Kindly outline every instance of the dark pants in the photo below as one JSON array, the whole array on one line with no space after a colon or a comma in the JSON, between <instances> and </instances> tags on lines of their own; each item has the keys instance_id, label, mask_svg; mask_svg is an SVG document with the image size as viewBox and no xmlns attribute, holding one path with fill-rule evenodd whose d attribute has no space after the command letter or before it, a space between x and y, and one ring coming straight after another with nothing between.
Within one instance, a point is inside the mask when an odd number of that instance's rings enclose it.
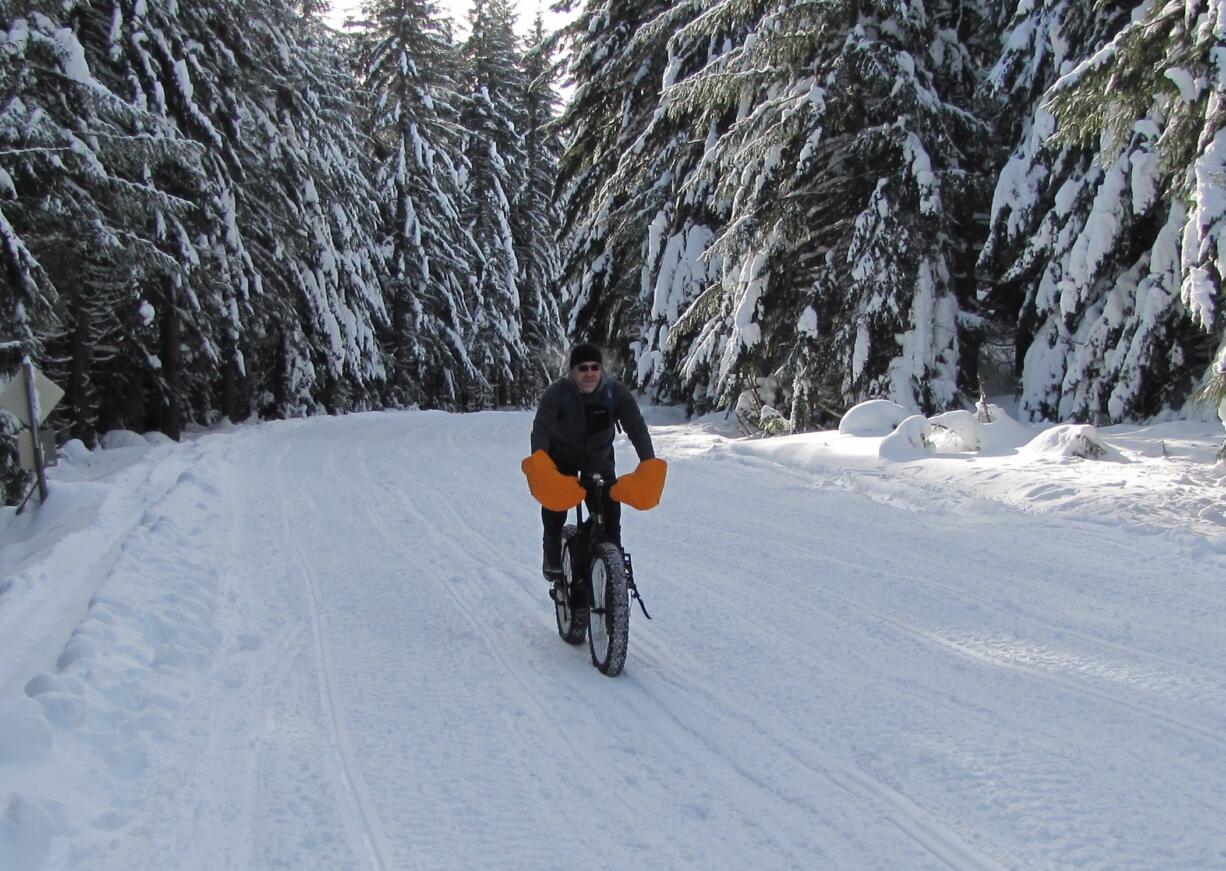
<instances>
[{"instance_id":1,"label":"dark pants","mask_svg":"<svg viewBox=\"0 0 1226 871\"><path fill-rule=\"evenodd\" d=\"M568 516L566 511L552 511L542 507L541 513L544 530L543 542L547 552L558 554L553 548L560 548L561 533ZM620 546L620 530L621 504L608 495L614 478L610 478L610 484L604 490L603 506L605 527L609 540ZM588 494L585 500L589 512L595 512L595 495L591 487L587 487ZM564 475L574 475L576 471L559 465L559 471Z\"/></svg>"}]
</instances>

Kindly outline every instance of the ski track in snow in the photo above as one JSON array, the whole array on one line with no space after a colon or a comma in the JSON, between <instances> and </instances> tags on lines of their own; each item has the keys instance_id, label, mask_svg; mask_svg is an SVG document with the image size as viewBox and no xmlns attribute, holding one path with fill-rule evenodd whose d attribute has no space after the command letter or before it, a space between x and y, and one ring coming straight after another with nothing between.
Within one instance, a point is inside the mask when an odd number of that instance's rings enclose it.
<instances>
[{"instance_id":1,"label":"ski track in snow","mask_svg":"<svg viewBox=\"0 0 1226 871\"><path fill-rule=\"evenodd\" d=\"M318 582L303 549L291 527L290 500L282 466L288 447L278 456L274 466L286 539L291 542L307 594L311 613L312 634L315 640L321 695L336 746L339 768L343 776L345 789L362 824L364 840L376 868L386 868L387 845L378 818L353 753L351 741L341 713L336 703L332 660L325 639L324 617L319 605Z\"/></svg>"},{"instance_id":2,"label":"ski track in snow","mask_svg":"<svg viewBox=\"0 0 1226 871\"><path fill-rule=\"evenodd\" d=\"M81 533L91 559L73 565L63 545L42 563L20 564L16 584L72 568L68 605L45 606L2 673L9 687L0 701L0 868L9 869L518 868L1193 868L1226 867L1226 680L1222 550L1194 536L1168 533L1180 503L1207 517L1195 493L1162 497L1149 512L1163 531L1140 531L1130 522L1039 513L968 497L901 473L798 470L681 425L654 428L657 452L672 463L664 504L648 514L625 511L624 533L653 622L635 610L626 673L612 681L591 668L586 648L561 643L539 566L540 515L518 472L531 422L528 414L381 413L253 426L158 450L118 478L105 522ZM0 626L21 626L0 592ZM619 466L632 468L633 454L619 444Z\"/></svg>"}]
</instances>

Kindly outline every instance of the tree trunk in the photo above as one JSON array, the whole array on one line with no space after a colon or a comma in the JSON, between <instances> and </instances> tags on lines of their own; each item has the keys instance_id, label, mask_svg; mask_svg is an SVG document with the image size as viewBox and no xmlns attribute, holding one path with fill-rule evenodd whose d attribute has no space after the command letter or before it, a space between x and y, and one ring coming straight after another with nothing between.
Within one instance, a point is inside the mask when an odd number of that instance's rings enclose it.
<instances>
[{"instance_id":1,"label":"tree trunk","mask_svg":"<svg viewBox=\"0 0 1226 871\"><path fill-rule=\"evenodd\" d=\"M273 412L273 417L280 418L285 417L289 393L289 358L290 350L287 336L282 330L278 336L278 344L279 352L276 358L276 370L274 380L274 398L275 408Z\"/></svg>"},{"instance_id":2,"label":"tree trunk","mask_svg":"<svg viewBox=\"0 0 1226 871\"><path fill-rule=\"evenodd\" d=\"M397 287L392 300L392 321L393 365L394 369L392 377L395 399L398 404L406 404L410 391L410 376L411 356L409 346L409 327L410 311L406 288Z\"/></svg>"},{"instance_id":3,"label":"tree trunk","mask_svg":"<svg viewBox=\"0 0 1226 871\"><path fill-rule=\"evenodd\" d=\"M66 395L72 414L70 433L88 445L95 445L96 436L89 393L89 373L92 362L91 323L84 292L79 285L73 295L72 306L74 323L70 349L70 362L68 383L66 387Z\"/></svg>"},{"instance_id":4,"label":"tree trunk","mask_svg":"<svg viewBox=\"0 0 1226 871\"><path fill-rule=\"evenodd\" d=\"M165 393L163 400L163 411L160 430L177 441L182 437L181 383L182 377L181 325L177 304L177 290L174 278L169 276L164 279L164 304L162 328L162 370Z\"/></svg>"}]
</instances>

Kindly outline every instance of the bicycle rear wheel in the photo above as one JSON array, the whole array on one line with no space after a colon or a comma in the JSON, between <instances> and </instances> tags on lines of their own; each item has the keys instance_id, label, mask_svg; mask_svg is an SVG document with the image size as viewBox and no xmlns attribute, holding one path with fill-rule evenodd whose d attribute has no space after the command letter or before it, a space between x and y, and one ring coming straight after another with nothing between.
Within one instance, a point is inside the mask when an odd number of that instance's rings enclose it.
<instances>
[{"instance_id":1,"label":"bicycle rear wheel","mask_svg":"<svg viewBox=\"0 0 1226 871\"><path fill-rule=\"evenodd\" d=\"M621 549L611 543L603 543L597 547L591 558L589 574L592 595L588 617L588 640L593 664L603 673L609 676L621 674L627 653L630 609L624 561Z\"/></svg>"},{"instance_id":2,"label":"bicycle rear wheel","mask_svg":"<svg viewBox=\"0 0 1226 871\"><path fill-rule=\"evenodd\" d=\"M586 638L589 617L582 585L582 579L578 572L580 565L580 556L577 552L576 529L575 525L568 525L562 531L562 579L554 588L555 613L558 631L561 638L569 644L576 645L582 643Z\"/></svg>"}]
</instances>

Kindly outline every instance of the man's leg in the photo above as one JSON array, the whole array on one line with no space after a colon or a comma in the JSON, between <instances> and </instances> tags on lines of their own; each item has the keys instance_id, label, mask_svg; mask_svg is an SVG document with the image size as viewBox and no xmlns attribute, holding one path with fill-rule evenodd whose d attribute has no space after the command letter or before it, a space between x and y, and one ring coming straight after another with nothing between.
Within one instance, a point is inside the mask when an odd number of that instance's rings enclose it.
<instances>
[{"instance_id":1,"label":"man's leg","mask_svg":"<svg viewBox=\"0 0 1226 871\"><path fill-rule=\"evenodd\" d=\"M561 534L569 513L565 511L556 512L542 507L541 512L543 527L543 573L547 580L552 581L561 576ZM555 461L560 475L572 476L577 474L576 470L566 464Z\"/></svg>"},{"instance_id":2,"label":"man's leg","mask_svg":"<svg viewBox=\"0 0 1226 871\"><path fill-rule=\"evenodd\" d=\"M610 539L615 545L621 546L621 519L622 505L611 497L606 489L605 494L606 528Z\"/></svg>"},{"instance_id":3,"label":"man's leg","mask_svg":"<svg viewBox=\"0 0 1226 871\"><path fill-rule=\"evenodd\" d=\"M543 525L543 563L542 570L546 578L552 580L561 573L561 533L567 517L567 512L556 512L542 507L541 514Z\"/></svg>"}]
</instances>

